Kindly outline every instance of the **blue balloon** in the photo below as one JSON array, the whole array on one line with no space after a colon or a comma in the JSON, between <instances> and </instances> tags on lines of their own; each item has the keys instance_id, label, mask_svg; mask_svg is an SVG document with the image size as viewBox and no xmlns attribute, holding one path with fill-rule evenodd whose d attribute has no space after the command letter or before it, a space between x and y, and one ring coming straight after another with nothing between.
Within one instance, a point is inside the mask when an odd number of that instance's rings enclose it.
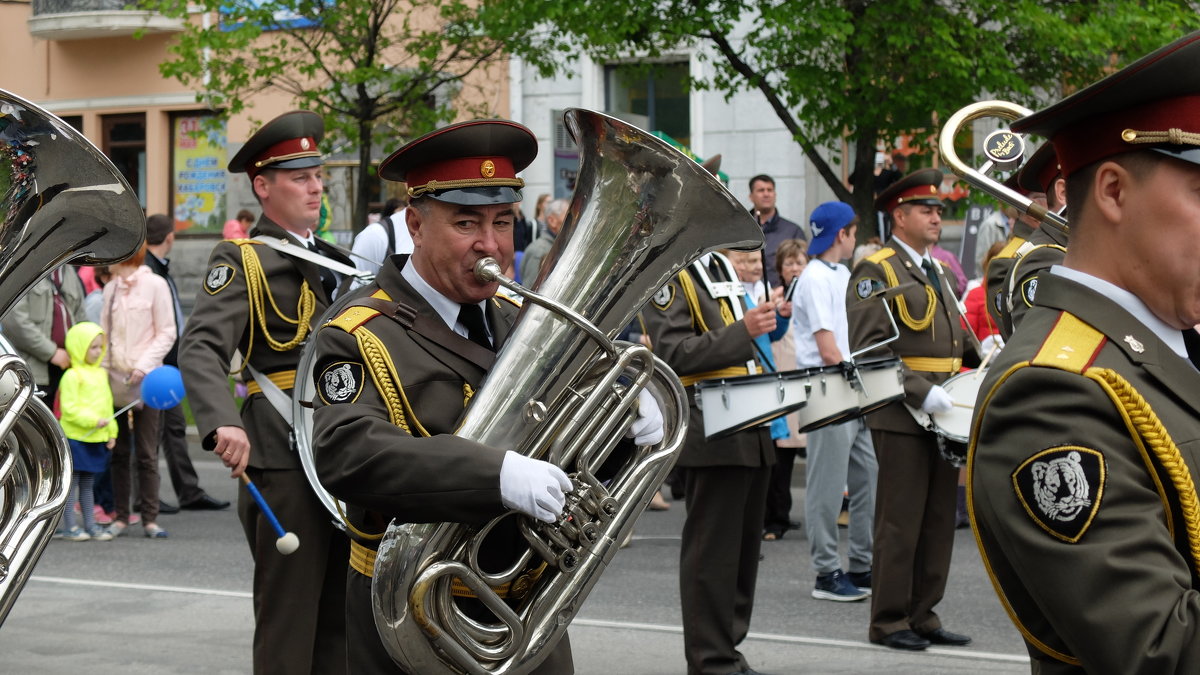
<instances>
[{"instance_id":1,"label":"blue balloon","mask_svg":"<svg viewBox=\"0 0 1200 675\"><path fill-rule=\"evenodd\" d=\"M144 378L141 384L141 398L146 405L154 409L163 410L172 408L179 404L185 396L183 381L180 371L175 366L163 365L149 372Z\"/></svg>"}]
</instances>

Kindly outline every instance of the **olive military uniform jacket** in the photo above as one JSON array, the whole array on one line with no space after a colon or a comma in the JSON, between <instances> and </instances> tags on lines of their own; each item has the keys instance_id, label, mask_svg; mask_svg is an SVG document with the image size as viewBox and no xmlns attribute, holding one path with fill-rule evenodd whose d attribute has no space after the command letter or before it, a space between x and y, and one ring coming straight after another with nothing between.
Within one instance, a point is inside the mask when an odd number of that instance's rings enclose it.
<instances>
[{"instance_id":1,"label":"olive military uniform jacket","mask_svg":"<svg viewBox=\"0 0 1200 675\"><path fill-rule=\"evenodd\" d=\"M856 351L887 339L895 334L883 301L874 296L885 289L913 283L895 297L887 301L899 331L898 339L870 352L871 356L899 356L903 361L905 399L884 406L866 417L869 428L901 433L916 434L925 432L903 404L919 409L933 385L940 384L959 371L962 364L965 334L952 291L954 278L947 276L940 262L932 261L941 286L940 292L935 291L921 267L898 244L890 243L858 263L853 272L847 294L847 303L851 350Z\"/></svg>"},{"instance_id":2,"label":"olive military uniform jacket","mask_svg":"<svg viewBox=\"0 0 1200 675\"><path fill-rule=\"evenodd\" d=\"M239 351L252 366L286 392L292 389L303 343L330 302L324 290L319 265L288 256L251 240L229 240L218 243L211 254L208 269L180 342L180 365L200 436L206 449L211 449L216 428L223 426L245 427L251 446L249 466L260 469L300 469L300 461L290 442L291 422L282 418L251 381L248 369L245 376L251 391L239 412L229 388L228 375L235 351ZM263 216L251 231L252 236L262 235L295 241L282 227ZM318 237L317 245L324 255L347 265L351 262Z\"/></svg>"},{"instance_id":3,"label":"olive military uniform jacket","mask_svg":"<svg viewBox=\"0 0 1200 675\"><path fill-rule=\"evenodd\" d=\"M998 311L1006 323L998 324L1003 337L1007 340L1017 328L1028 309L1033 305L1036 295L1039 274L1064 260L1068 241L1068 230L1054 225L1043 224L1029 236L1027 243L1019 249L1013 259L1003 286L1004 297L1007 301Z\"/></svg>"},{"instance_id":4,"label":"olive military uniform jacket","mask_svg":"<svg viewBox=\"0 0 1200 675\"><path fill-rule=\"evenodd\" d=\"M1128 312L1098 292L1056 274L1042 274L1033 307L1025 316L1021 329L992 365L980 391L968 461L971 510L982 555L996 590L1026 640L1037 673L1200 673L1200 521L1195 482L1200 473L1200 373ZM1195 334L1188 350L1200 355Z\"/></svg>"},{"instance_id":5,"label":"olive military uniform jacket","mask_svg":"<svg viewBox=\"0 0 1200 675\"><path fill-rule=\"evenodd\" d=\"M1006 323L1008 319L1007 304L1007 283L1010 272L1022 247L1028 250L1027 242L1035 230L1021 219L1017 219L1013 227L1012 235L1003 249L992 258L985 271L986 308L994 323L1006 339L1011 333L1011 325Z\"/></svg>"},{"instance_id":6,"label":"olive military uniform jacket","mask_svg":"<svg viewBox=\"0 0 1200 675\"><path fill-rule=\"evenodd\" d=\"M314 452L322 482L331 493L348 503L350 523L370 533L379 533L391 518L405 523L456 522L478 525L503 514L499 477L505 451L453 435L474 392L482 385L491 364L477 362L469 356L482 348L452 331L434 310L400 274L409 257L401 254L386 261L375 281L346 302L338 315L317 332L315 349ZM487 302L486 318L497 351L504 343L519 307L498 295ZM366 296L374 297L385 311L354 305ZM359 542L373 548L374 541Z\"/></svg>"},{"instance_id":7,"label":"olive military uniform jacket","mask_svg":"<svg viewBox=\"0 0 1200 675\"><path fill-rule=\"evenodd\" d=\"M759 427L717 439L705 440L702 414L695 400L695 383L701 380L750 374L745 364L755 358L754 344L743 321L735 321L730 298L712 298L694 262L660 290L642 312L654 352L672 368L685 384L690 406L689 422L684 448L677 464L686 467L709 466L770 466L775 462L774 447L767 427ZM713 253L713 259L724 261L726 281L736 281L729 263L721 256ZM731 302L744 303L739 297Z\"/></svg>"}]
</instances>

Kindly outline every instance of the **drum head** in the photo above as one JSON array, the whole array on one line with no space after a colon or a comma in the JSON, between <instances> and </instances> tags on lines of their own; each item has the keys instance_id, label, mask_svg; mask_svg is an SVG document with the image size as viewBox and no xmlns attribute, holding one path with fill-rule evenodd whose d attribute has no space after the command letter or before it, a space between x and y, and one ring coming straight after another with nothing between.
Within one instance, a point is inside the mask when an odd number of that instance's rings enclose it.
<instances>
[{"instance_id":1,"label":"drum head","mask_svg":"<svg viewBox=\"0 0 1200 675\"><path fill-rule=\"evenodd\" d=\"M930 415L934 429L948 440L963 443L968 442L975 403L987 369L977 369L956 375L945 381L941 386L948 392L955 403L955 407L949 412Z\"/></svg>"}]
</instances>

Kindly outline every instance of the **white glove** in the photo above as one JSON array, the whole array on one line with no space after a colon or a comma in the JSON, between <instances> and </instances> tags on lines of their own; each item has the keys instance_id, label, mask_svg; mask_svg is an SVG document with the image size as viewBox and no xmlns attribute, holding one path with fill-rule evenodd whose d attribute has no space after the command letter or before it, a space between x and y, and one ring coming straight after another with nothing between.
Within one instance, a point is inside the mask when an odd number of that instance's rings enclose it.
<instances>
[{"instance_id":1,"label":"white glove","mask_svg":"<svg viewBox=\"0 0 1200 675\"><path fill-rule=\"evenodd\" d=\"M940 414L950 412L954 406L954 402L952 398L946 390L938 385L933 385L921 406L922 411L931 414Z\"/></svg>"},{"instance_id":2,"label":"white glove","mask_svg":"<svg viewBox=\"0 0 1200 675\"><path fill-rule=\"evenodd\" d=\"M548 462L527 457L511 451L507 451L501 467L500 478L501 499L504 506L545 522L554 522L563 510L565 503L565 493L571 490L572 484L567 475L558 467Z\"/></svg>"},{"instance_id":3,"label":"white glove","mask_svg":"<svg viewBox=\"0 0 1200 675\"><path fill-rule=\"evenodd\" d=\"M656 400L647 390L643 389L638 393L638 415L626 432L626 438L633 438L636 445L643 446L651 445L661 442L664 436L664 421L659 407Z\"/></svg>"},{"instance_id":4,"label":"white glove","mask_svg":"<svg viewBox=\"0 0 1200 675\"><path fill-rule=\"evenodd\" d=\"M981 340L981 346L982 356L986 357L994 348L1002 348L1004 345L1004 340L1000 334L994 334L986 337Z\"/></svg>"}]
</instances>

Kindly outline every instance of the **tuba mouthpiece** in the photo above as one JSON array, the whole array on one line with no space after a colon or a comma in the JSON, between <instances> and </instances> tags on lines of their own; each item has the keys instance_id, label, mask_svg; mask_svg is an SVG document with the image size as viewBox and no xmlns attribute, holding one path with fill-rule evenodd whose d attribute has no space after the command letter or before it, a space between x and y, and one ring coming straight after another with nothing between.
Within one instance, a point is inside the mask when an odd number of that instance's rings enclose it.
<instances>
[{"instance_id":1,"label":"tuba mouthpiece","mask_svg":"<svg viewBox=\"0 0 1200 675\"><path fill-rule=\"evenodd\" d=\"M474 274L479 281L487 283L488 282L498 281L502 273L502 269L496 260L491 257L485 257L480 259L475 263L474 270Z\"/></svg>"}]
</instances>

